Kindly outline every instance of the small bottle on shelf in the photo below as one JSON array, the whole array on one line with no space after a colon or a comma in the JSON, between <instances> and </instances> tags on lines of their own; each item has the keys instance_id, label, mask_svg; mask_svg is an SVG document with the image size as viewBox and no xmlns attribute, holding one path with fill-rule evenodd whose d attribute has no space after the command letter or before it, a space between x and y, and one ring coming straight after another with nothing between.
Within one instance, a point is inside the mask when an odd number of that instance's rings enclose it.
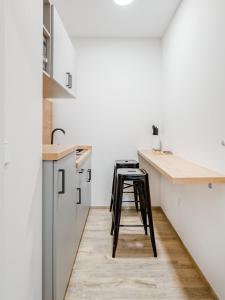
<instances>
[{"instance_id":1,"label":"small bottle on shelf","mask_svg":"<svg viewBox=\"0 0 225 300\"><path fill-rule=\"evenodd\" d=\"M161 142L159 134L159 130L157 126L153 125L152 127L153 131L153 150L156 151L161 151Z\"/></svg>"}]
</instances>

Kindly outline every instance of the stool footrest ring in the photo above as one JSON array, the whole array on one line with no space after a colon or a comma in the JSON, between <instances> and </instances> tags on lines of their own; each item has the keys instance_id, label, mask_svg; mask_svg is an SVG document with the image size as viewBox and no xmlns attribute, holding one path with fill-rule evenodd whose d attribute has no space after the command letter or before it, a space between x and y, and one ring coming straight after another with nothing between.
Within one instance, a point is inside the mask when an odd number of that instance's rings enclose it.
<instances>
[{"instance_id":1,"label":"stool footrest ring","mask_svg":"<svg viewBox=\"0 0 225 300\"><path fill-rule=\"evenodd\" d=\"M150 225L144 226L146 225L119 225L119 227L150 227Z\"/></svg>"}]
</instances>

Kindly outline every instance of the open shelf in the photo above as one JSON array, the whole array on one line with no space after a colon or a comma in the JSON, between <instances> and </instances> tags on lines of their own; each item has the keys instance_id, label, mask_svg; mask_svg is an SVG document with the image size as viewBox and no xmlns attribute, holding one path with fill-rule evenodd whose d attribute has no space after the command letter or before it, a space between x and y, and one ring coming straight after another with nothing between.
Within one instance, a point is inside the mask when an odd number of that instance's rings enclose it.
<instances>
[{"instance_id":1,"label":"open shelf","mask_svg":"<svg viewBox=\"0 0 225 300\"><path fill-rule=\"evenodd\" d=\"M43 69L46 73L50 74L51 72L51 38L47 30L43 27Z\"/></svg>"},{"instance_id":2,"label":"open shelf","mask_svg":"<svg viewBox=\"0 0 225 300\"><path fill-rule=\"evenodd\" d=\"M43 71L47 73L47 74L51 74L52 52L51 45L51 2L48 0L44 0L43 3Z\"/></svg>"}]
</instances>

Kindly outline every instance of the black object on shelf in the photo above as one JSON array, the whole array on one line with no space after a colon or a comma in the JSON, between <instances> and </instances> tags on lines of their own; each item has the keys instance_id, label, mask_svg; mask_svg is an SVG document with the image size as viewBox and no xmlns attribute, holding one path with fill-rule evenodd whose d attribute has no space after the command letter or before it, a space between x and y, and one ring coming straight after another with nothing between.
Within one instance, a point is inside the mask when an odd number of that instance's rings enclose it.
<instances>
[{"instance_id":1,"label":"black object on shelf","mask_svg":"<svg viewBox=\"0 0 225 300\"><path fill-rule=\"evenodd\" d=\"M157 136L158 134L159 136L159 130L157 126L153 125L152 127L153 131L153 135Z\"/></svg>"}]
</instances>

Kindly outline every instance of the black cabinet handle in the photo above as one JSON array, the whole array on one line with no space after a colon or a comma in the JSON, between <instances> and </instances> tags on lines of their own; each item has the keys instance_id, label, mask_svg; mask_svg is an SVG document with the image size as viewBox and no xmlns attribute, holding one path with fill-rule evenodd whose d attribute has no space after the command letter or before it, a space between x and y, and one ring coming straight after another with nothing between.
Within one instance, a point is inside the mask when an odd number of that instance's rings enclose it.
<instances>
[{"instance_id":1,"label":"black cabinet handle","mask_svg":"<svg viewBox=\"0 0 225 300\"><path fill-rule=\"evenodd\" d=\"M71 89L72 87L72 74L69 72L65 73L67 74L67 82L66 86Z\"/></svg>"},{"instance_id":2,"label":"black cabinet handle","mask_svg":"<svg viewBox=\"0 0 225 300\"><path fill-rule=\"evenodd\" d=\"M70 73L68 72L66 73L67 77L67 82L66 87L70 88L69 87L69 79Z\"/></svg>"},{"instance_id":3,"label":"black cabinet handle","mask_svg":"<svg viewBox=\"0 0 225 300\"><path fill-rule=\"evenodd\" d=\"M81 204L81 188L77 188L77 189L79 193L79 202L78 200L77 204Z\"/></svg>"},{"instance_id":4,"label":"black cabinet handle","mask_svg":"<svg viewBox=\"0 0 225 300\"><path fill-rule=\"evenodd\" d=\"M73 81L72 78L72 74L70 74L69 77L69 88L72 89L72 85Z\"/></svg>"},{"instance_id":5,"label":"black cabinet handle","mask_svg":"<svg viewBox=\"0 0 225 300\"><path fill-rule=\"evenodd\" d=\"M93 170L89 169L88 170L89 175L88 182L91 182L92 176L92 171Z\"/></svg>"},{"instance_id":6,"label":"black cabinet handle","mask_svg":"<svg viewBox=\"0 0 225 300\"><path fill-rule=\"evenodd\" d=\"M58 194L65 194L65 170L63 169L59 169L58 172L62 174L62 187L61 191L58 192Z\"/></svg>"}]
</instances>

